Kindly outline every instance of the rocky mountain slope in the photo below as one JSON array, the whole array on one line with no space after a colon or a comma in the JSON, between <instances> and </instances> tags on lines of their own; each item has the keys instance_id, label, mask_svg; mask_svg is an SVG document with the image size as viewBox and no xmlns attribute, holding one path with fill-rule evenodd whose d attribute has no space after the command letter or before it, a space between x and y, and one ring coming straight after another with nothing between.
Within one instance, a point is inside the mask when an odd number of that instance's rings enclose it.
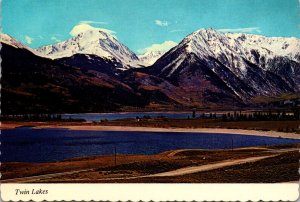
<instances>
[{"instance_id":1,"label":"rocky mountain slope","mask_svg":"<svg viewBox=\"0 0 300 202\"><path fill-rule=\"evenodd\" d=\"M176 86L188 87L191 93L196 92L193 99L200 103L204 100L211 101L221 100L226 95L237 101L244 103L251 103L251 98L258 96L275 96L286 93L299 93L300 89L300 68L299 55L300 40L295 38L271 38L255 35L225 33L221 33L211 29L206 30L202 29L195 32L185 38L174 48L162 57L151 67L144 72L166 79Z\"/></svg>"}]
</instances>

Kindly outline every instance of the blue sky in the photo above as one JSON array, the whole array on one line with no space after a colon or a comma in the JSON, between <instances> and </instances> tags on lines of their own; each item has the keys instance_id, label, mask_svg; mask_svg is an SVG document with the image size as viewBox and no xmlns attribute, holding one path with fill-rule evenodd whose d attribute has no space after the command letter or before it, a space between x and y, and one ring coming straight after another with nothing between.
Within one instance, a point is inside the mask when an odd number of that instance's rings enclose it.
<instances>
[{"instance_id":1,"label":"blue sky","mask_svg":"<svg viewBox=\"0 0 300 202\"><path fill-rule=\"evenodd\" d=\"M224 31L241 32L265 35L268 36L292 36L300 38L300 6L298 0L2 0L2 31L16 38L31 47L38 47L42 45L51 44L70 38L70 31L78 24L85 24L114 31L117 38L131 49L136 52L152 45L166 41L173 41L178 42L192 32L201 28L212 28Z\"/></svg>"}]
</instances>

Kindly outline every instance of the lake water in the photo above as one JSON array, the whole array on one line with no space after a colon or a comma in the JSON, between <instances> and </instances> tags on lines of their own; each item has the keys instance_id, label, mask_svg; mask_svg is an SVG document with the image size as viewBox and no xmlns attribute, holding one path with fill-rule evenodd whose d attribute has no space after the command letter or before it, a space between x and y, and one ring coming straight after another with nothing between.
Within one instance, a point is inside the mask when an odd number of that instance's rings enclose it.
<instances>
[{"instance_id":1,"label":"lake water","mask_svg":"<svg viewBox=\"0 0 300 202\"><path fill-rule=\"evenodd\" d=\"M180 149L217 149L245 147L265 145L272 145L296 143L300 143L300 140L287 139L281 138L263 137L229 134L188 133L162 132L124 132L86 131L75 131L63 129L43 129L19 128L15 129L2 130L1 139L1 162L50 162L67 159L75 157L110 154L114 154L115 146L118 154L154 154L169 150Z\"/></svg>"},{"instance_id":2,"label":"lake water","mask_svg":"<svg viewBox=\"0 0 300 202\"><path fill-rule=\"evenodd\" d=\"M124 113L89 113L69 114L63 114L62 117L63 119L67 119L71 118L76 119L84 119L87 121L98 121L106 119L109 120L113 120L130 118L134 118L138 117L142 118L144 116L157 117L162 116L170 118L175 118L180 119L184 118L185 119L189 117L192 117L192 112L128 112ZM197 117L201 115L203 115L199 113L195 113ZM217 114L217 116L221 116L221 114ZM204 115L209 116L209 113Z\"/></svg>"}]
</instances>

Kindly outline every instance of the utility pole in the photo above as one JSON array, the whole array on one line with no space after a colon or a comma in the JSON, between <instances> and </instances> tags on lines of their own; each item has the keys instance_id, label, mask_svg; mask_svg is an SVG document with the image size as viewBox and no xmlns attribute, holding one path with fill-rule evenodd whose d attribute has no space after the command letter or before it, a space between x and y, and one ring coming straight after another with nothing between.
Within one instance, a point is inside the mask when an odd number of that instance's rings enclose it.
<instances>
[{"instance_id":1,"label":"utility pole","mask_svg":"<svg viewBox=\"0 0 300 202\"><path fill-rule=\"evenodd\" d=\"M117 162L117 150L115 145L114 148L114 164L116 168Z\"/></svg>"}]
</instances>

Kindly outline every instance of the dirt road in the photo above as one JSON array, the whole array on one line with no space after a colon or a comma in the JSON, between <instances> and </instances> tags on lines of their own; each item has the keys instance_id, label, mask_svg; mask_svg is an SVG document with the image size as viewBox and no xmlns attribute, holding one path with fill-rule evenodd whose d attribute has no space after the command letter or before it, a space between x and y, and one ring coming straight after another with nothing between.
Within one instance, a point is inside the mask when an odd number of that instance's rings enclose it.
<instances>
[{"instance_id":1,"label":"dirt road","mask_svg":"<svg viewBox=\"0 0 300 202\"><path fill-rule=\"evenodd\" d=\"M230 166L252 162L258 161L264 159L272 157L274 157L277 155L268 155L270 156L253 157L242 159L230 160L224 161L217 163L205 165L188 167L175 170L161 173L159 173L147 176L148 177L168 177L177 176L201 172L217 169Z\"/></svg>"}]
</instances>

